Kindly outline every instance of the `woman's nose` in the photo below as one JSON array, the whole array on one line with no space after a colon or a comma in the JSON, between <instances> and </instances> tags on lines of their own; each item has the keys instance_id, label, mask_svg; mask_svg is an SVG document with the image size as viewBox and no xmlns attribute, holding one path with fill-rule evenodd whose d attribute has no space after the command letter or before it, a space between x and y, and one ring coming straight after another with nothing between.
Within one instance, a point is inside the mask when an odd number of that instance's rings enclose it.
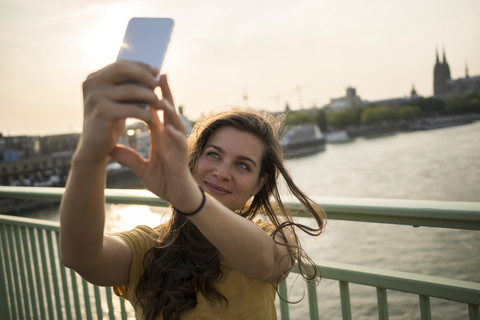
<instances>
[{"instance_id":1,"label":"woman's nose","mask_svg":"<svg viewBox=\"0 0 480 320\"><path fill-rule=\"evenodd\" d=\"M221 163L217 165L213 172L213 174L220 180L230 180L231 176L231 175L228 163L224 162Z\"/></svg>"}]
</instances>

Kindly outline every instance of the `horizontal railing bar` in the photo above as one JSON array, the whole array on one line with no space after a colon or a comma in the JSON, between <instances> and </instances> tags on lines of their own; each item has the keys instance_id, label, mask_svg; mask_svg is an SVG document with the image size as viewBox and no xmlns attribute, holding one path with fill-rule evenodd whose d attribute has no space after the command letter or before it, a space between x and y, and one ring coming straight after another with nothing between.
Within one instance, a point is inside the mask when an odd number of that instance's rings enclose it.
<instances>
[{"instance_id":1,"label":"horizontal railing bar","mask_svg":"<svg viewBox=\"0 0 480 320\"><path fill-rule=\"evenodd\" d=\"M53 221L31 218L14 216L6 215L0 215L0 223L4 223L19 226L23 226L27 227L43 229L51 231L59 231L59 221Z\"/></svg>"},{"instance_id":2,"label":"horizontal railing bar","mask_svg":"<svg viewBox=\"0 0 480 320\"><path fill-rule=\"evenodd\" d=\"M106 189L105 191L106 203L123 204L133 204L165 207L170 205L167 202L159 198L149 191L141 189ZM0 196L20 198L26 198L42 200L60 201L64 192L64 188L46 187L22 187L0 186Z\"/></svg>"},{"instance_id":3,"label":"horizontal railing bar","mask_svg":"<svg viewBox=\"0 0 480 320\"><path fill-rule=\"evenodd\" d=\"M323 278L376 287L439 298L478 305L480 304L480 283L468 281L458 280L400 271L335 262L324 262L316 267L320 271ZM292 272L299 272L296 268Z\"/></svg>"},{"instance_id":4,"label":"horizontal railing bar","mask_svg":"<svg viewBox=\"0 0 480 320\"><path fill-rule=\"evenodd\" d=\"M327 213L329 220L339 220L421 226L476 230L480 230L480 202L441 201L356 198L323 198L319 197L313 199L321 205ZM167 207L168 203L146 190L114 189L107 189L105 192L106 202L120 204L132 204ZM20 187L0 186L0 197L12 197L29 198L60 201L65 188L29 187ZM290 209L298 211L298 217L306 216L299 203L295 202L286 203Z\"/></svg>"},{"instance_id":5,"label":"horizontal railing bar","mask_svg":"<svg viewBox=\"0 0 480 320\"><path fill-rule=\"evenodd\" d=\"M480 202L441 201L423 200L389 199L363 198L312 198L327 211L328 219L353 221L383 223L419 226L451 228L459 229L480 230ZM296 203L292 205L300 206Z\"/></svg>"}]
</instances>

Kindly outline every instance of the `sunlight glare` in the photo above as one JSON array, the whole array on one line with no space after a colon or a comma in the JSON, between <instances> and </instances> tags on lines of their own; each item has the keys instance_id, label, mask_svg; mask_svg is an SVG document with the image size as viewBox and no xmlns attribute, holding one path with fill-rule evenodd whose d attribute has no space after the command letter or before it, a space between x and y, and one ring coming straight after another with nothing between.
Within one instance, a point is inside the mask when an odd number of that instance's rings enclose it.
<instances>
[{"instance_id":1,"label":"sunlight glare","mask_svg":"<svg viewBox=\"0 0 480 320\"><path fill-rule=\"evenodd\" d=\"M106 220L105 231L109 233L130 230L134 228L138 225L146 225L152 227L152 228L162 224L170 219L170 212L168 208L144 206L142 205L109 205L106 212L107 218Z\"/></svg>"},{"instance_id":2,"label":"sunlight glare","mask_svg":"<svg viewBox=\"0 0 480 320\"><path fill-rule=\"evenodd\" d=\"M92 13L92 17L88 24L88 28L84 29L85 32L82 43L83 43L82 50L84 54L86 62L90 68L100 68L115 61L120 48L123 44L123 36L127 26L128 22L132 16L132 10L131 5L123 3L109 3L107 4L98 4L92 5L89 9Z\"/></svg>"}]
</instances>

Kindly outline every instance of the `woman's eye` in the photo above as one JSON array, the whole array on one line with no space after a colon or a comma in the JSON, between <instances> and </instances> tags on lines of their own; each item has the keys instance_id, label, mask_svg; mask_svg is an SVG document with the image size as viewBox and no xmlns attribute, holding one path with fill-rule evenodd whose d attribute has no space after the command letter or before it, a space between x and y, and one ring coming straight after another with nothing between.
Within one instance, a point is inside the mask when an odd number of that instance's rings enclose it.
<instances>
[{"instance_id":1,"label":"woman's eye","mask_svg":"<svg viewBox=\"0 0 480 320\"><path fill-rule=\"evenodd\" d=\"M241 162L237 164L237 165L243 169L250 171L250 166L248 164Z\"/></svg>"},{"instance_id":2,"label":"woman's eye","mask_svg":"<svg viewBox=\"0 0 480 320\"><path fill-rule=\"evenodd\" d=\"M217 153L213 151L209 151L208 153L207 151L207 156L215 159L219 159L220 157L221 156Z\"/></svg>"}]
</instances>

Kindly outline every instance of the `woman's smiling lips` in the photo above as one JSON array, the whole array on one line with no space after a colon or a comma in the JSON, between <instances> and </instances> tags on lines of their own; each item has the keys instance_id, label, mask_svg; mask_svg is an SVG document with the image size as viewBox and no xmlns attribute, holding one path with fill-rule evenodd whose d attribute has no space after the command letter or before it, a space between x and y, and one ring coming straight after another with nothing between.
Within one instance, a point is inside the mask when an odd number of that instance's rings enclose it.
<instances>
[{"instance_id":1,"label":"woman's smiling lips","mask_svg":"<svg viewBox=\"0 0 480 320\"><path fill-rule=\"evenodd\" d=\"M204 181L204 183L207 189L212 193L223 195L231 193L230 191L222 187L215 184Z\"/></svg>"}]
</instances>

